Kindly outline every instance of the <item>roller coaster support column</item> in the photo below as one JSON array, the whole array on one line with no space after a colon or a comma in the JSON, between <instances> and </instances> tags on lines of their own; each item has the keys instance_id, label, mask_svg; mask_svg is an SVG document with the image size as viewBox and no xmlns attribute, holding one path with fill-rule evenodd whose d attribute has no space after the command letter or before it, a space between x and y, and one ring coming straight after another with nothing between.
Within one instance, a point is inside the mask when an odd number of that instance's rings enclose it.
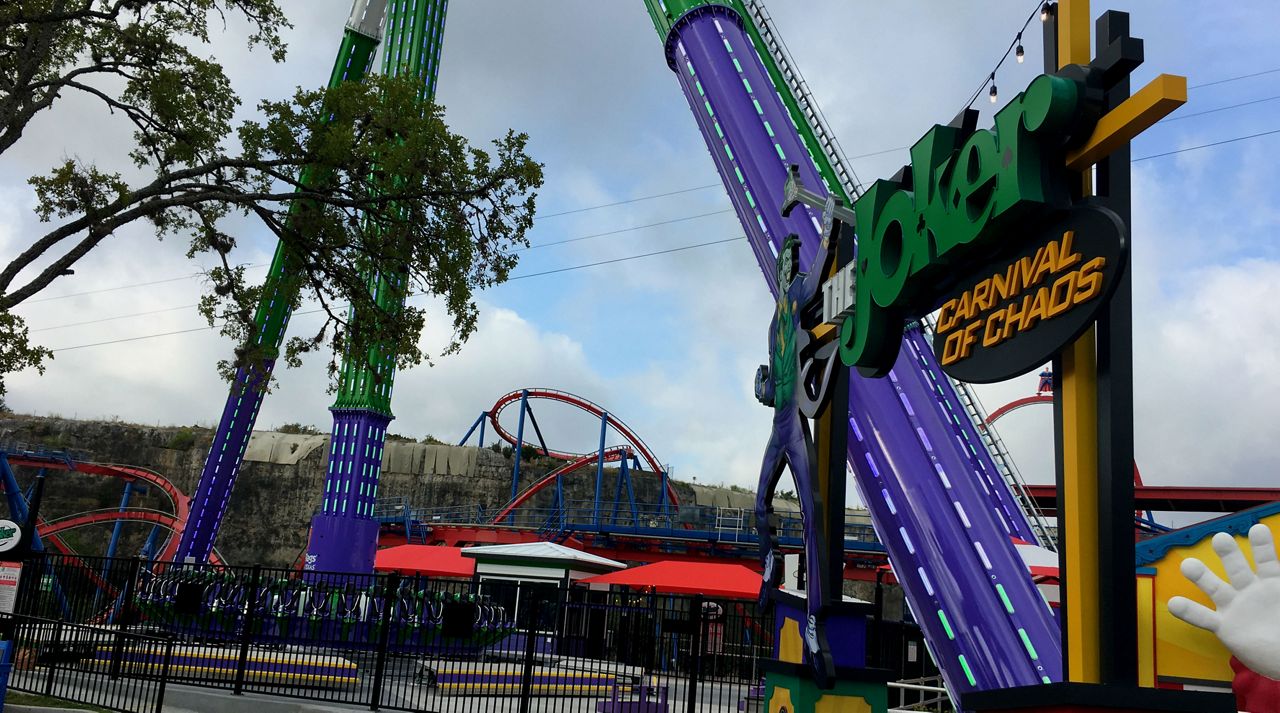
<instances>
[{"instance_id":1,"label":"roller coaster support column","mask_svg":"<svg viewBox=\"0 0 1280 713\"><path fill-rule=\"evenodd\" d=\"M240 368L235 378L190 506L190 513L176 553L178 560L207 561L215 540L242 462L243 455L265 395L275 361L272 357L257 366ZM281 242L276 249L255 315L256 346L278 355L299 287L295 263L297 259ZM356 0L329 81L330 88L347 81L359 81L366 75L379 42L387 0ZM305 184L311 181L305 169L299 179Z\"/></svg>"},{"instance_id":2,"label":"roller coaster support column","mask_svg":"<svg viewBox=\"0 0 1280 713\"><path fill-rule=\"evenodd\" d=\"M313 519L305 567L321 571L370 573L373 569L379 526L372 513L379 482L387 427L392 419L391 401L396 369L396 353L390 344L378 343L366 353L346 353L336 399L331 409L334 425L324 496L324 510ZM448 0L417 0L413 3L393 2L388 14L382 70L384 75L421 79L420 99L434 98ZM384 272L366 271L365 278L378 310L393 314L403 309L410 282L404 270ZM358 311L352 315L353 322L369 318Z\"/></svg>"},{"instance_id":3,"label":"roller coaster support column","mask_svg":"<svg viewBox=\"0 0 1280 713\"><path fill-rule=\"evenodd\" d=\"M3 484L11 518L13 521L24 525L24 547L26 531L25 524L29 517L29 498L24 496L17 482L16 477L8 461L7 454L0 452L0 480ZM33 527L29 534L36 539L30 542L30 551L43 551L43 545L39 538L38 531Z\"/></svg>"},{"instance_id":4,"label":"roller coaster support column","mask_svg":"<svg viewBox=\"0 0 1280 713\"><path fill-rule=\"evenodd\" d=\"M596 482L595 485L593 507L593 521L596 526L601 525L600 510L600 503L603 480L605 457L605 441L607 433L608 423L608 414L606 412L601 414L601 428L597 464Z\"/></svg>"},{"instance_id":5,"label":"roller coaster support column","mask_svg":"<svg viewBox=\"0 0 1280 713\"><path fill-rule=\"evenodd\" d=\"M477 447L484 448L485 423L490 415L488 411L483 411L459 442L459 446L465 445L473 433L479 428L479 437L477 443Z\"/></svg>"},{"instance_id":6,"label":"roller coaster support column","mask_svg":"<svg viewBox=\"0 0 1280 713\"><path fill-rule=\"evenodd\" d=\"M513 455L513 469L511 491L511 499L514 500L519 491L519 482L522 452L523 448L523 437L525 417L528 406L528 390L522 390L521 394L515 451ZM509 523L514 523L514 512L509 519Z\"/></svg>"},{"instance_id":7,"label":"roller coaster support column","mask_svg":"<svg viewBox=\"0 0 1280 713\"><path fill-rule=\"evenodd\" d=\"M124 520L117 520L113 528L106 552L105 557L110 558L115 557L116 551L124 523ZM121 501L119 507L119 511L124 512L128 507L135 487L133 481L127 481L125 485ZM104 579L111 566L109 560L104 566Z\"/></svg>"}]
</instances>

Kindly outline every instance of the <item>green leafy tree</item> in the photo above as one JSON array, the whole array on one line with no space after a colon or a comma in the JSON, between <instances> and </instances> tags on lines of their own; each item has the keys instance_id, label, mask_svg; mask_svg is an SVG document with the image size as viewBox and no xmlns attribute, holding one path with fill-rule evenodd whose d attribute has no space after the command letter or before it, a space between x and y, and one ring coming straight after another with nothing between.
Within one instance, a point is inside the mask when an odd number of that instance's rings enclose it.
<instances>
[{"instance_id":1,"label":"green leafy tree","mask_svg":"<svg viewBox=\"0 0 1280 713\"><path fill-rule=\"evenodd\" d=\"M287 246L293 259L287 285L294 307L313 301L327 316L319 332L289 339L282 355L270 347L242 347L219 367L228 378L237 368L278 357L295 366L307 352L329 348L331 376L339 354L375 354L378 343L395 351L402 369L426 359L417 342L425 319L421 308L380 309L366 276L372 271L404 277L404 291L440 297L452 321L453 336L444 353L455 352L477 326L473 292L507 279L531 224L543 168L526 155L527 136L511 131L483 151L448 129L440 108L421 99L420 79L378 77L329 89L298 89L289 101L260 101L257 119L234 124L232 116L241 102L217 60L198 54L209 41L211 24L239 14L253 27L246 41L282 61L286 49L280 34L289 25L276 0L22 0L0 3L0 162L29 126L66 96L81 93L133 126L133 145L121 148L140 180L74 157L58 161L47 173L30 178L43 228L7 263L0 261L0 394L4 394L3 375L26 368L43 369L49 350L31 341L25 321L12 310L71 272L74 264L125 226L143 221L161 238L172 236L189 242L188 256L213 262L200 312L238 345L256 345L255 309L264 288L247 283L228 223L246 216L259 222ZM348 322L349 306L362 316L358 326Z\"/></svg>"}]
</instances>

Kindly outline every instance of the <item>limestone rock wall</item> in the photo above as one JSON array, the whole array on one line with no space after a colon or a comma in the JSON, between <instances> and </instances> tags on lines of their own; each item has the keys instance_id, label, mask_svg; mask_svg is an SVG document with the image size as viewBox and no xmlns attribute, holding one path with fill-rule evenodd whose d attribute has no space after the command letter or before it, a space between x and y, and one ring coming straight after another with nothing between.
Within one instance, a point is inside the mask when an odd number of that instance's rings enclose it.
<instances>
[{"instance_id":1,"label":"limestone rock wall","mask_svg":"<svg viewBox=\"0 0 1280 713\"><path fill-rule=\"evenodd\" d=\"M291 565L304 549L310 520L320 503L328 454L328 436L255 431L246 450L246 458L216 546L228 562ZM23 443L55 450L70 450L80 459L145 467L167 476L183 493L193 493L213 434L206 428L146 426L115 421L85 421L60 418L0 415L0 445ZM498 507L510 500L512 459L490 449L391 441L385 447L379 497L404 497L417 507L450 508L467 506ZM42 514L50 518L119 505L123 485L103 478L55 471L47 482ZM67 533L65 540L79 552L93 554L104 552L110 528L102 525ZM564 482L567 501L590 501L595 487L595 469L588 466ZM633 472L632 481L638 503L659 503L660 479L650 474ZM539 458L522 460L521 490L560 463ZM149 527L129 524L119 553L128 555L139 550ZM161 492L134 495L132 506L173 511ZM672 482L682 503L695 503L715 497L702 485L697 495L689 484ZM613 498L617 470L608 469L602 484L606 499ZM534 500L533 507L550 507L552 494L547 491ZM19 472L20 486L27 487L35 473Z\"/></svg>"}]
</instances>

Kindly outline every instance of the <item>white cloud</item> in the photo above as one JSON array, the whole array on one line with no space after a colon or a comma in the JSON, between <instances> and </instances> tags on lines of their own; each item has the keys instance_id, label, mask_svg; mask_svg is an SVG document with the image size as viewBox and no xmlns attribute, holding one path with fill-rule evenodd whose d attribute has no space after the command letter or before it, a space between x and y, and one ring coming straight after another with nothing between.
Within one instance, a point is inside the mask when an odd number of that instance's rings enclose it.
<instances>
[{"instance_id":1,"label":"white cloud","mask_svg":"<svg viewBox=\"0 0 1280 713\"><path fill-rule=\"evenodd\" d=\"M773 306L744 244L719 246L514 283L485 294L480 329L460 354L398 376L394 432L456 438L501 393L527 386L551 386L579 393L618 412L683 476L753 486L770 416L750 395L752 374L765 357L765 329ZM1271 358L1279 349L1274 234L1280 224L1269 152L1213 149L1138 164L1135 173L1135 279L1139 458L1149 482L1265 483L1277 468L1269 430L1279 389ZM439 90L451 125L479 142L512 126L531 132L534 157L547 163L548 184L539 205L551 212L716 182L717 177L641 3L560 2L554 14L536 3L477 2L452 5ZM925 8L871 3L770 3L782 31L848 153L856 155L910 143L932 123L949 120L988 69L1001 32L1024 19L1027 3L1009 0L978 14L965 4ZM212 367L231 347L209 331L60 353L43 379L27 373L10 378L10 404L30 411L128 418L140 422L213 423L227 391ZM254 99L324 82L347 10L338 3L285 2L295 22L289 61L279 66L244 51L236 22L209 50L225 59L250 113ZM125 135L115 126L87 131L85 118L73 112L53 117L4 159L7 179L0 182L0 250L7 256L36 225L23 179L67 154L90 154ZM66 293L193 273L179 240L157 244L141 229L107 243L56 288ZM555 268L739 235L734 219L722 216L527 252L519 272ZM549 241L706 212L728 205L720 188L539 222L533 241ZM199 284L189 281L25 306L36 328L194 303ZM280 370L280 388L266 401L259 426L329 422L322 359L312 359L301 371ZM1152 59L1143 72L1170 68L1155 52L1195 52L1197 16L1221 23L1219 7L1176 17L1149 3L1133 3ZM1000 426L1023 471L1033 483L1052 481L1050 410L1018 411ZM193 310L177 311L37 334L51 347L96 342L201 325ZM593 450L596 424L554 406L535 406L552 446ZM1223 137L1192 119L1152 133L1150 154ZM1035 390L1033 376L981 390L989 409ZM903 152L854 161L864 181L891 174L907 156ZM1007 96L1035 70L1032 63L1001 70L1001 96ZM1212 79L1242 73L1214 50ZM443 321L434 309L425 343L441 345ZM270 246L252 245L243 261L261 262ZM1232 41L1263 34L1263 22ZM1232 6L1231 18L1250 17L1248 8ZM300 316L292 328L300 334L310 323Z\"/></svg>"}]
</instances>

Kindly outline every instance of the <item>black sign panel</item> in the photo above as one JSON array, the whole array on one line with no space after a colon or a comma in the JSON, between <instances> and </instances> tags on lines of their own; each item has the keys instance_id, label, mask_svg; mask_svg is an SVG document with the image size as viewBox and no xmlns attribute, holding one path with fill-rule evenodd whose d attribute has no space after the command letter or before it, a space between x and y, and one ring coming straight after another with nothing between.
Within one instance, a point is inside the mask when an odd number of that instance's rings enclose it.
<instances>
[{"instance_id":1,"label":"black sign panel","mask_svg":"<svg viewBox=\"0 0 1280 713\"><path fill-rule=\"evenodd\" d=\"M1123 221L1111 210L1092 204L1079 206L1037 231L1036 236L1022 244L1018 252L991 260L985 268L975 270L944 299L939 311L933 346L944 371L961 382L988 383L1009 379L1040 367L1065 346L1080 336L1094 320L1099 309L1108 301L1128 254Z\"/></svg>"}]
</instances>

